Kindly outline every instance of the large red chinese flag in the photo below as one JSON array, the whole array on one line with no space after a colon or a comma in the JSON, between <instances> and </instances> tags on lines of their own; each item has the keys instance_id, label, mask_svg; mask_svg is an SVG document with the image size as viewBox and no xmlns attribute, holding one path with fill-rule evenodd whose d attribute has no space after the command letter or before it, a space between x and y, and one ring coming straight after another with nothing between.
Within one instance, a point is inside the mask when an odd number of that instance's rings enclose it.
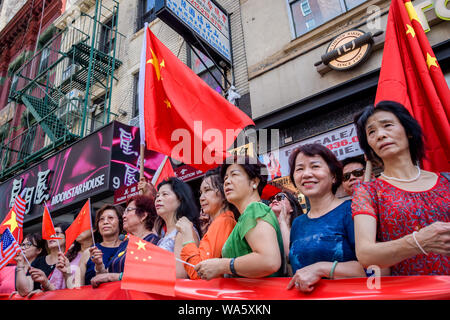
<instances>
[{"instance_id":1,"label":"large red chinese flag","mask_svg":"<svg viewBox=\"0 0 450 320\"><path fill-rule=\"evenodd\" d=\"M158 247L133 235L129 234L123 277L121 281L121 288L124 289L148 292L169 296L175 296L176 268L176 262L174 253Z\"/></svg>"},{"instance_id":2,"label":"large red chinese flag","mask_svg":"<svg viewBox=\"0 0 450 320\"><path fill-rule=\"evenodd\" d=\"M139 88L140 92L140 100L141 128L145 127L145 137L146 147L151 150L157 151L204 171L211 169L222 163L227 154L226 150L231 146L241 130L254 123L247 115L211 88L157 39L146 25L141 59Z\"/></svg>"},{"instance_id":3,"label":"large red chinese flag","mask_svg":"<svg viewBox=\"0 0 450 320\"><path fill-rule=\"evenodd\" d=\"M383 56L375 104L383 100L396 101L404 105L423 128L426 145L426 158L423 162L424 169L432 171L450 171L450 92L441 69L433 52L413 6L410 1L402 0L392 0L389 11Z\"/></svg>"},{"instance_id":4,"label":"large red chinese flag","mask_svg":"<svg viewBox=\"0 0 450 320\"><path fill-rule=\"evenodd\" d=\"M81 233L85 231L91 229L92 231L91 224L90 201L89 199L83 207L75 219L65 233L66 237L66 253L72 244Z\"/></svg>"}]
</instances>

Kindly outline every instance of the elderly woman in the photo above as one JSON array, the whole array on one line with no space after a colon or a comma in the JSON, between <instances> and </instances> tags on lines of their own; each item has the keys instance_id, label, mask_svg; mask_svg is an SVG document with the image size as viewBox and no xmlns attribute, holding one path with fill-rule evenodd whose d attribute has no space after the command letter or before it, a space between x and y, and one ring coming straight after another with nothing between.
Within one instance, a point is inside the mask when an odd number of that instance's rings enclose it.
<instances>
[{"instance_id":1,"label":"elderly woman","mask_svg":"<svg viewBox=\"0 0 450 320\"><path fill-rule=\"evenodd\" d=\"M195 200L191 188L186 183L179 179L171 177L161 182L157 187L158 191L155 200L155 205L158 216L156 227L157 232L163 237L157 243L158 246L174 253L177 258L181 260L181 252L183 245L183 235L177 231L176 225L179 220L185 218L192 223L185 229L185 233L191 233L191 241L198 245L200 237L199 233L200 227L199 216L199 212L195 204ZM188 275L181 261L176 261L176 274L177 278L188 278Z\"/></svg>"},{"instance_id":2,"label":"elderly woman","mask_svg":"<svg viewBox=\"0 0 450 320\"><path fill-rule=\"evenodd\" d=\"M422 130L419 124L402 105L391 101L381 101L376 107L370 106L355 118L359 142L369 160L381 160L385 168L380 177L371 182L363 183L356 187L353 198L352 209L355 223L356 253L359 261L364 265L377 265L381 267L391 267L392 275L450 275L450 182L441 174L421 170L418 164L424 157L424 144Z\"/></svg>"},{"instance_id":3,"label":"elderly woman","mask_svg":"<svg viewBox=\"0 0 450 320\"><path fill-rule=\"evenodd\" d=\"M123 227L125 231L137 237L154 244L158 243L159 237L153 232L153 228L156 216L156 212L154 204L151 198L143 195L138 195L128 199L127 206L123 214ZM90 280L93 287L97 287L101 283L121 280L124 269L128 239L120 244L116 252L111 259L107 272L103 273L98 273L95 277Z\"/></svg>"},{"instance_id":4,"label":"elderly woman","mask_svg":"<svg viewBox=\"0 0 450 320\"><path fill-rule=\"evenodd\" d=\"M192 231L193 225L186 217L179 218L176 227L180 234L182 239L181 259L193 265L195 265L202 261L213 258L220 258L222 255L222 248L229 235L232 231L236 223L234 214L229 207L235 208L226 201L222 181L218 172L210 170L205 175L200 187L200 204L203 212L211 217L211 224L200 242L198 248L195 242ZM191 279L201 279L191 266L184 265L185 269Z\"/></svg>"},{"instance_id":5,"label":"elderly woman","mask_svg":"<svg viewBox=\"0 0 450 320\"><path fill-rule=\"evenodd\" d=\"M240 216L236 225L222 248L222 257L203 261L196 265L195 269L201 278L208 280L226 275L231 275L237 277L257 278L271 276L282 276L284 257L283 243L280 228L276 217L271 208L261 202L261 193L267 181L267 173L261 171L267 168L257 160L248 157L236 156L231 159L228 159L221 169L221 175L224 182L224 190L227 201L235 205L239 212Z\"/></svg>"},{"instance_id":6,"label":"elderly woman","mask_svg":"<svg viewBox=\"0 0 450 320\"><path fill-rule=\"evenodd\" d=\"M365 277L366 273L356 258L354 244L354 227L351 214L351 202L338 199L335 194L342 181L342 166L333 153L325 147L319 144L305 144L294 150L289 159L290 171L290 178L294 185L310 200L310 209L308 213L300 216L293 221L290 238L291 246L289 256L294 275L288 286L288 290L295 285L297 289L303 292L312 292L320 279L324 277L331 279L350 277Z\"/></svg>"}]
</instances>

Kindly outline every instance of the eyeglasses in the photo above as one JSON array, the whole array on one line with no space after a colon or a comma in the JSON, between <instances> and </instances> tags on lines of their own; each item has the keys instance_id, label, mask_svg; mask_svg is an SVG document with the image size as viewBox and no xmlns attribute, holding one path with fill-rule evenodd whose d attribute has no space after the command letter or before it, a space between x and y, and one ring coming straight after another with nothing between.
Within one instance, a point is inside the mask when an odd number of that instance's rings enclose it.
<instances>
[{"instance_id":1,"label":"eyeglasses","mask_svg":"<svg viewBox=\"0 0 450 320\"><path fill-rule=\"evenodd\" d=\"M355 176L356 177L360 177L364 174L365 170L364 168L359 168L361 169L357 169L350 172L345 173L343 176L343 181L346 181L350 179L351 175Z\"/></svg>"},{"instance_id":2,"label":"eyeglasses","mask_svg":"<svg viewBox=\"0 0 450 320\"><path fill-rule=\"evenodd\" d=\"M282 193L280 193L270 198L269 201L271 202L275 201L275 200L279 202L286 198L286 195Z\"/></svg>"},{"instance_id":3,"label":"eyeglasses","mask_svg":"<svg viewBox=\"0 0 450 320\"><path fill-rule=\"evenodd\" d=\"M137 208L131 207L127 207L125 210L126 213L128 213L132 211L137 210Z\"/></svg>"},{"instance_id":4,"label":"eyeglasses","mask_svg":"<svg viewBox=\"0 0 450 320\"><path fill-rule=\"evenodd\" d=\"M32 246L36 246L32 243L30 242L26 242L28 243L24 243L20 244L20 246L22 249L26 249Z\"/></svg>"}]
</instances>

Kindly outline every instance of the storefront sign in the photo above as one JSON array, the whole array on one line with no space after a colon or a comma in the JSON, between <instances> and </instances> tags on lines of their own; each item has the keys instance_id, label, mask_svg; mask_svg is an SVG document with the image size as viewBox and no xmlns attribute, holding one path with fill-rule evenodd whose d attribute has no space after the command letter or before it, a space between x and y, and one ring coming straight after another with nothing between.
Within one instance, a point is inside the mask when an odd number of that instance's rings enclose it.
<instances>
[{"instance_id":1,"label":"storefront sign","mask_svg":"<svg viewBox=\"0 0 450 320\"><path fill-rule=\"evenodd\" d=\"M116 190L115 189L114 196L114 204L120 204L126 202L126 201L134 196L139 194L138 185L137 183L136 183L129 186L123 186Z\"/></svg>"},{"instance_id":2,"label":"storefront sign","mask_svg":"<svg viewBox=\"0 0 450 320\"><path fill-rule=\"evenodd\" d=\"M278 151L273 151L259 157L266 164L270 173L269 180L275 179L281 177L289 176L289 167L288 160L290 155L295 149L301 145L313 143L318 143L330 149L340 161L345 158L359 155L363 153L359 145L355 125L351 124L339 128L301 141L282 148Z\"/></svg>"},{"instance_id":3,"label":"storefront sign","mask_svg":"<svg viewBox=\"0 0 450 320\"><path fill-rule=\"evenodd\" d=\"M231 64L231 46L228 13L212 0L157 0L155 7L157 11L157 16L180 34L199 50L204 52L204 47L217 63L224 62L230 66ZM199 45L197 39L202 40L203 47Z\"/></svg>"},{"instance_id":4,"label":"storefront sign","mask_svg":"<svg viewBox=\"0 0 450 320\"><path fill-rule=\"evenodd\" d=\"M44 201L48 206L51 212L56 211L69 205L75 204L93 196L108 190L109 170L109 163L111 155L111 143L113 135L112 124L81 140L77 143L61 151L52 157L43 161L0 185L0 193L4 197L0 204L0 220L4 217L13 205L15 197L25 190L26 210L24 222L36 219L42 215Z\"/></svg>"},{"instance_id":5,"label":"storefront sign","mask_svg":"<svg viewBox=\"0 0 450 320\"><path fill-rule=\"evenodd\" d=\"M336 37L330 44L327 49L327 53L322 56L322 62L335 70L341 71L350 69L366 61L370 54L373 42L371 33L358 30L351 30L343 33Z\"/></svg>"}]
</instances>

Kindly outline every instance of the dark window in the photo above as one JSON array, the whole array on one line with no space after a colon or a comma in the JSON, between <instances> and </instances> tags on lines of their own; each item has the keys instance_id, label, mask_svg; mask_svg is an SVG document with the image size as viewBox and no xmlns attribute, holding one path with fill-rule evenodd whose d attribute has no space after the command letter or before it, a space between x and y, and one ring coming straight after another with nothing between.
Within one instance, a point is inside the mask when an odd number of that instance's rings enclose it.
<instances>
[{"instance_id":1,"label":"dark window","mask_svg":"<svg viewBox=\"0 0 450 320\"><path fill-rule=\"evenodd\" d=\"M113 28L114 28L116 23L117 17L113 18L115 19L111 18L101 25L101 29L99 43L99 50L104 53L108 54L113 48L115 39L114 37ZM114 26L113 23L113 19L114 21Z\"/></svg>"},{"instance_id":2,"label":"dark window","mask_svg":"<svg viewBox=\"0 0 450 320\"><path fill-rule=\"evenodd\" d=\"M42 72L48 67L49 63L50 52L50 48L46 47L41 51L40 63L39 66L38 74L40 74Z\"/></svg>"},{"instance_id":3,"label":"dark window","mask_svg":"<svg viewBox=\"0 0 450 320\"><path fill-rule=\"evenodd\" d=\"M105 103L106 103L105 99L105 95L103 95L93 100L93 109L95 106L95 110L94 110L91 115L92 119L91 124L91 132L101 127L105 124L104 122L106 121L105 116Z\"/></svg>"},{"instance_id":4,"label":"dark window","mask_svg":"<svg viewBox=\"0 0 450 320\"><path fill-rule=\"evenodd\" d=\"M367 1L368 0L288 0L290 6L292 18L294 26L295 36L298 37L348 11Z\"/></svg>"},{"instance_id":5,"label":"dark window","mask_svg":"<svg viewBox=\"0 0 450 320\"><path fill-rule=\"evenodd\" d=\"M214 79L216 79L223 84L223 76L219 70L214 64L206 55L195 49L194 49L197 54L197 56L194 52L190 51L191 68L197 75L205 81L208 85L219 93L223 95L223 91L220 84Z\"/></svg>"},{"instance_id":6,"label":"dark window","mask_svg":"<svg viewBox=\"0 0 450 320\"><path fill-rule=\"evenodd\" d=\"M153 21L156 17L155 12L155 0L140 0L138 8L139 8L138 17L137 29L139 30L144 27L144 23Z\"/></svg>"},{"instance_id":7,"label":"dark window","mask_svg":"<svg viewBox=\"0 0 450 320\"><path fill-rule=\"evenodd\" d=\"M139 115L139 73L137 73L134 75L133 84L133 103L132 118L133 118Z\"/></svg>"}]
</instances>

